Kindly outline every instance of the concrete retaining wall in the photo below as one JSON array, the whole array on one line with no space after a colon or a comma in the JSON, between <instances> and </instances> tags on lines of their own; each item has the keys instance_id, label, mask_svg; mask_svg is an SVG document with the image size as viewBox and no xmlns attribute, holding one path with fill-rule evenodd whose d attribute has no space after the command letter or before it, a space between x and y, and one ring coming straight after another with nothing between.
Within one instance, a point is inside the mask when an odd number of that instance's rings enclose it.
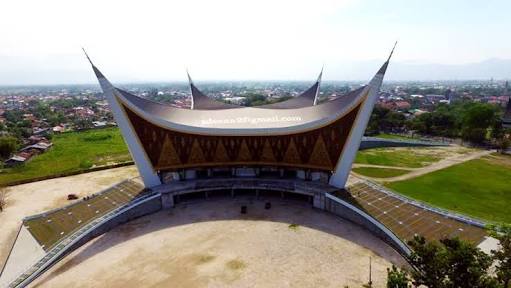
<instances>
[{"instance_id":1,"label":"concrete retaining wall","mask_svg":"<svg viewBox=\"0 0 511 288\"><path fill-rule=\"evenodd\" d=\"M432 142L425 141L411 140L387 139L371 137L364 137L359 147L359 150L371 149L374 148L397 147L427 147L444 146L448 146L448 143Z\"/></svg>"},{"instance_id":2,"label":"concrete retaining wall","mask_svg":"<svg viewBox=\"0 0 511 288\"><path fill-rule=\"evenodd\" d=\"M73 171L58 173L39 177L35 177L27 179L18 180L5 183L6 186L13 186L30 183L34 182L47 180L57 178L70 176L99 171L133 165L135 163L132 161L125 162L114 164L98 166L90 168Z\"/></svg>"}]
</instances>

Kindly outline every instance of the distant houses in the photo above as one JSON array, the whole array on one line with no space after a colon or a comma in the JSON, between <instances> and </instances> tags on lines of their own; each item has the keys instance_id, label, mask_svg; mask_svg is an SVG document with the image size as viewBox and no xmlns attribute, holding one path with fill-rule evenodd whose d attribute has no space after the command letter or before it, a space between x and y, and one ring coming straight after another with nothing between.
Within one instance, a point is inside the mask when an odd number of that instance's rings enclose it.
<instances>
[{"instance_id":1,"label":"distant houses","mask_svg":"<svg viewBox=\"0 0 511 288\"><path fill-rule=\"evenodd\" d=\"M56 125L58 126L54 126L52 129L53 132L56 133L62 133L64 132L66 128L65 129L64 125Z\"/></svg>"},{"instance_id":2,"label":"distant houses","mask_svg":"<svg viewBox=\"0 0 511 288\"><path fill-rule=\"evenodd\" d=\"M10 158L3 162L6 167L13 167L24 163L30 158L24 157L23 156L25 155L21 155L24 153L20 153L20 155L14 155Z\"/></svg>"},{"instance_id":3,"label":"distant houses","mask_svg":"<svg viewBox=\"0 0 511 288\"><path fill-rule=\"evenodd\" d=\"M22 148L15 154L10 158L3 162L6 167L13 167L25 163L35 156L44 153L50 149L53 145L53 143L43 137L31 136L28 141L36 141L31 144Z\"/></svg>"},{"instance_id":4,"label":"distant houses","mask_svg":"<svg viewBox=\"0 0 511 288\"><path fill-rule=\"evenodd\" d=\"M95 114L95 112L91 109L87 107L83 107L79 106L80 107L74 107L73 110L74 111L74 115L80 118L84 118L87 119L94 116Z\"/></svg>"},{"instance_id":5,"label":"distant houses","mask_svg":"<svg viewBox=\"0 0 511 288\"><path fill-rule=\"evenodd\" d=\"M95 129L96 128L103 128L107 126L109 124L105 121L93 121L92 123Z\"/></svg>"}]
</instances>

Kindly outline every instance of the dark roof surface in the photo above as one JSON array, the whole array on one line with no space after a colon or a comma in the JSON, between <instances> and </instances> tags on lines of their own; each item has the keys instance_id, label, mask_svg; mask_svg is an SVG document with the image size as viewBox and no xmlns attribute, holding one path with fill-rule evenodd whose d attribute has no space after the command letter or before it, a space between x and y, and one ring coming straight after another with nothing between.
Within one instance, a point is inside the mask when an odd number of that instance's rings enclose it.
<instances>
[{"instance_id":1,"label":"dark roof surface","mask_svg":"<svg viewBox=\"0 0 511 288\"><path fill-rule=\"evenodd\" d=\"M262 133L270 133L274 129L292 132L298 130L305 130L312 129L317 125L326 124L347 113L362 101L366 94L365 89L366 85L339 98L314 106L292 109L269 109L246 107L216 110L193 110L177 108L161 104L132 94L121 89L115 88L116 94L120 101L136 112L142 117L163 126L172 125L174 129L212 134L221 130L241 131Z\"/></svg>"},{"instance_id":2,"label":"dark roof surface","mask_svg":"<svg viewBox=\"0 0 511 288\"><path fill-rule=\"evenodd\" d=\"M253 106L254 108L277 109L288 109L301 108L316 105L316 98L319 92L322 74L321 72L316 82L309 88L301 94L288 100L280 102L257 106ZM209 110L226 109L239 108L243 106L226 103L210 98L197 88L191 79L190 75L188 74L190 84L192 99L192 109L203 110Z\"/></svg>"}]
</instances>

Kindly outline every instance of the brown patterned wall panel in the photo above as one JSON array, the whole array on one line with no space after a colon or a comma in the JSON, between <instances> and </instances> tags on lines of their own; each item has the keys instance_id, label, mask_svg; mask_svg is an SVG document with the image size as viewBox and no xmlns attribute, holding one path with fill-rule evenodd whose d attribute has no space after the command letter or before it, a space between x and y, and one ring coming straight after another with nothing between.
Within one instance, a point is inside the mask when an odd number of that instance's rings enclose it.
<instances>
[{"instance_id":1,"label":"brown patterned wall panel","mask_svg":"<svg viewBox=\"0 0 511 288\"><path fill-rule=\"evenodd\" d=\"M295 141L296 147L298 151L301 162L305 163L309 162L309 160L312 154L312 152L317 141L319 137L318 137L317 133L305 133L302 135L295 135L291 138Z\"/></svg>"},{"instance_id":2,"label":"brown patterned wall panel","mask_svg":"<svg viewBox=\"0 0 511 288\"><path fill-rule=\"evenodd\" d=\"M206 161L210 162L214 160L214 159L218 144L218 141L213 141L211 138L201 136L196 138L203 152Z\"/></svg>"},{"instance_id":3,"label":"brown patterned wall panel","mask_svg":"<svg viewBox=\"0 0 511 288\"><path fill-rule=\"evenodd\" d=\"M169 130L151 123L138 115L125 106L124 109L139 139L155 170L174 170L193 167L200 167L249 165L253 166L262 165L309 168L311 169L332 171L335 167L354 122L360 105L345 116L326 126L310 131L288 135L268 136L227 136L197 135Z\"/></svg>"},{"instance_id":4,"label":"brown patterned wall panel","mask_svg":"<svg viewBox=\"0 0 511 288\"><path fill-rule=\"evenodd\" d=\"M235 161L238 157L243 139L244 138L238 137L221 137L220 142L221 140L220 145L224 146L228 157L230 161Z\"/></svg>"},{"instance_id":5,"label":"brown patterned wall panel","mask_svg":"<svg viewBox=\"0 0 511 288\"><path fill-rule=\"evenodd\" d=\"M325 166L330 167L335 165L335 162L331 161L330 156L328 153L327 148L323 139L322 134L318 135L318 139L315 144L310 157L308 163L313 166ZM333 160L337 162L337 159Z\"/></svg>"},{"instance_id":6,"label":"brown patterned wall panel","mask_svg":"<svg viewBox=\"0 0 511 288\"><path fill-rule=\"evenodd\" d=\"M194 138L192 135L186 134L182 134L167 133L170 132L157 126L153 125L155 127L150 127L151 130L155 130L164 131L169 135L177 153L181 163L189 163L188 159L190 155ZM159 150L154 150L146 149L146 152L152 151L154 153L160 154Z\"/></svg>"},{"instance_id":7,"label":"brown patterned wall panel","mask_svg":"<svg viewBox=\"0 0 511 288\"><path fill-rule=\"evenodd\" d=\"M267 142L265 138L267 137L261 137L255 136L253 137L252 137L251 141L247 141L246 143L250 153L251 153L251 158L255 161L260 161L262 158L263 154L263 150L265 147L265 145Z\"/></svg>"},{"instance_id":8,"label":"brown patterned wall panel","mask_svg":"<svg viewBox=\"0 0 511 288\"><path fill-rule=\"evenodd\" d=\"M291 140L291 137L284 137L280 136L282 137L268 137L267 141L268 140L274 156L277 162L282 162L284 157L284 155L288 147Z\"/></svg>"}]
</instances>

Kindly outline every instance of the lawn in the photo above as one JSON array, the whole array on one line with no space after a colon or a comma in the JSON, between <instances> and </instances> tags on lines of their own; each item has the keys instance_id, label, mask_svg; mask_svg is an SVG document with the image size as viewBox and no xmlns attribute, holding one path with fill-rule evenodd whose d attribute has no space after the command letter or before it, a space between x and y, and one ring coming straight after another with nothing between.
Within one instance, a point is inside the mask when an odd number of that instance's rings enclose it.
<instances>
[{"instance_id":1,"label":"lawn","mask_svg":"<svg viewBox=\"0 0 511 288\"><path fill-rule=\"evenodd\" d=\"M52 140L54 144L52 148L46 153L36 156L26 164L14 168L6 169L2 169L0 176L0 185L4 185L16 181L61 173L77 171L83 170L95 166L123 162L131 160L128 150L118 128L105 128L107 129L90 130L82 132L72 132L54 136Z\"/></svg>"},{"instance_id":2,"label":"lawn","mask_svg":"<svg viewBox=\"0 0 511 288\"><path fill-rule=\"evenodd\" d=\"M418 168L426 166L441 159L443 157L432 148L378 148L376 149L371 149L359 151L355 159L355 163L364 164L391 166L411 168Z\"/></svg>"},{"instance_id":3,"label":"lawn","mask_svg":"<svg viewBox=\"0 0 511 288\"><path fill-rule=\"evenodd\" d=\"M408 170L398 169L386 168L364 167L359 167L357 168L353 168L353 171L359 174L370 177L379 178L386 178L399 176L411 172Z\"/></svg>"},{"instance_id":4,"label":"lawn","mask_svg":"<svg viewBox=\"0 0 511 288\"><path fill-rule=\"evenodd\" d=\"M414 138L406 136L398 135L394 134L390 134L382 133L377 135L373 137L376 137L385 139L389 139L406 140L416 140L416 138Z\"/></svg>"},{"instance_id":5,"label":"lawn","mask_svg":"<svg viewBox=\"0 0 511 288\"><path fill-rule=\"evenodd\" d=\"M473 160L412 179L398 182L387 183L386 186L404 195L441 207L486 220L511 223L511 215L509 211L511 203L511 159L503 157L496 159L492 157L481 159Z\"/></svg>"}]
</instances>

